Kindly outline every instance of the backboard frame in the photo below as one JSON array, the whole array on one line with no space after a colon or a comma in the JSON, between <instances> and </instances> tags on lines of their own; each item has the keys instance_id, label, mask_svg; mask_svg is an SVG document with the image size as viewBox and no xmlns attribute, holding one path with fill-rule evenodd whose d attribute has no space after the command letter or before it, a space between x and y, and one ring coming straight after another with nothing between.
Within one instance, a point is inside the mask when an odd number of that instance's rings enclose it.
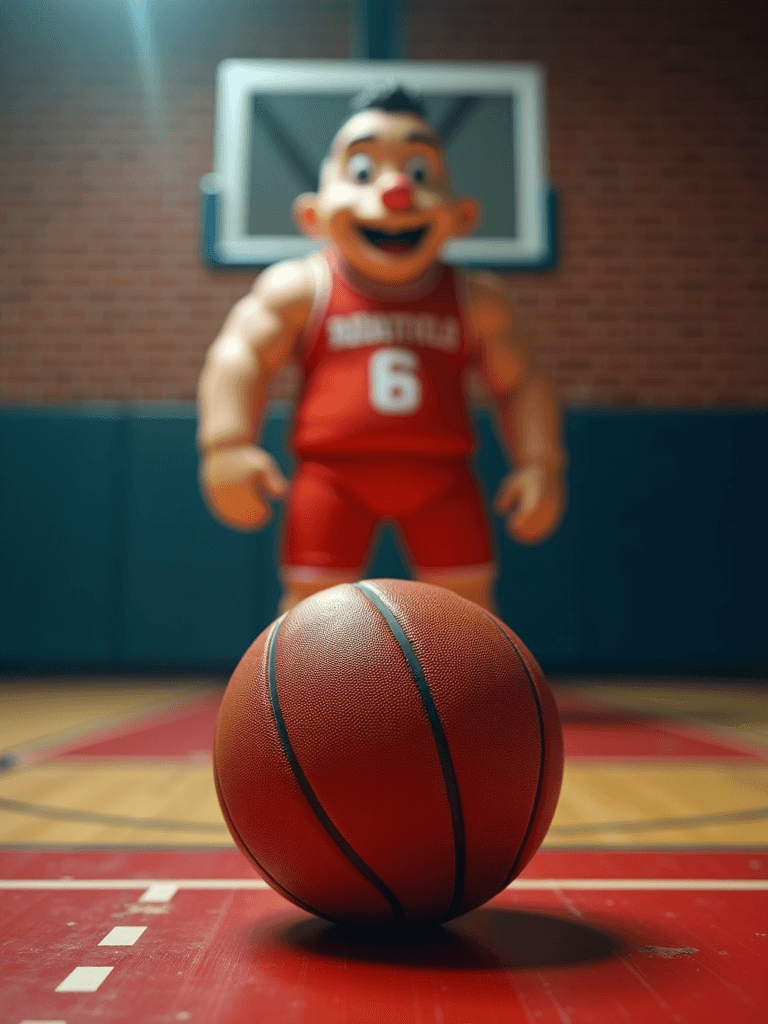
<instances>
[{"instance_id":1,"label":"backboard frame","mask_svg":"<svg viewBox=\"0 0 768 1024\"><path fill-rule=\"evenodd\" d=\"M510 270L546 270L556 262L556 199L547 179L543 68L535 64L345 60L314 61L226 60L218 65L213 173L201 178L202 214L202 256L212 267L259 268L282 259L299 258L319 249L321 244L298 235L249 234L247 230L251 122L253 97L300 92L351 94L380 81L392 81L416 90L422 95L452 93L465 97L507 97L513 108L511 149L515 163L517 235L505 237L474 236L450 241L443 251L444 262L465 267Z\"/></svg>"}]
</instances>

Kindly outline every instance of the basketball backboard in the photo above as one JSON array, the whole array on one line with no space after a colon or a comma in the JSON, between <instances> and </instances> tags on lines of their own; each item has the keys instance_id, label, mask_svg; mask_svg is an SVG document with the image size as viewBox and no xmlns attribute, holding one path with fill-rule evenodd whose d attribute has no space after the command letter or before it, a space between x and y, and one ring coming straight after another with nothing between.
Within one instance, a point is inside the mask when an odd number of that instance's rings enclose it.
<instances>
[{"instance_id":1,"label":"basketball backboard","mask_svg":"<svg viewBox=\"0 0 768 1024\"><path fill-rule=\"evenodd\" d=\"M318 169L333 137L350 112L349 101L364 88L383 83L398 84L417 93L427 109L428 120L444 139L455 191L478 198L485 214L474 236L449 242L443 255L447 263L471 267L538 270L552 267L555 257L555 202L547 177L543 71L538 65L391 61L302 61L226 60L218 66L213 171L200 181L203 201L203 255L212 266L255 267L308 254L319 245L301 235L293 225L290 206L299 193L316 190Z\"/></svg>"}]
</instances>

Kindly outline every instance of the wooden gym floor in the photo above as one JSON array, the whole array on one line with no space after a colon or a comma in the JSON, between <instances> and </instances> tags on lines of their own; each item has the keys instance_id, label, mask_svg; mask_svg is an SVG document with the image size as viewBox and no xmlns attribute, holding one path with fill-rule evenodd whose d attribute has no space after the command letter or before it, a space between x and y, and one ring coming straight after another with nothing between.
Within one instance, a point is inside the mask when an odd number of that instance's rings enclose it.
<instances>
[{"instance_id":1,"label":"wooden gym floor","mask_svg":"<svg viewBox=\"0 0 768 1024\"><path fill-rule=\"evenodd\" d=\"M767 1024L768 1014L768 690L757 684L720 680L560 680L555 686L566 739L566 775L551 833L523 876L490 904L409 944L358 938L298 910L265 887L233 845L219 812L211 776L211 741L222 681L51 680L7 679L0 684L0 945L0 1023L5 1024L82 1024L96 1020L121 1024L477 1024L710 1024Z\"/></svg>"}]
</instances>

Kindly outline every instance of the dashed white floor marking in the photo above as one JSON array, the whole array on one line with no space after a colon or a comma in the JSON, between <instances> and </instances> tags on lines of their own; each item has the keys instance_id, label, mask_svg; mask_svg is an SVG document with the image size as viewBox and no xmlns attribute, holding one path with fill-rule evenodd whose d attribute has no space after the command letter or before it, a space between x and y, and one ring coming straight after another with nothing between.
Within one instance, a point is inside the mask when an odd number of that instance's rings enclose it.
<instances>
[{"instance_id":1,"label":"dashed white floor marking","mask_svg":"<svg viewBox=\"0 0 768 1024\"><path fill-rule=\"evenodd\" d=\"M100 986L113 969L113 967L91 967L81 966L76 968L56 987L55 992L61 992L88 993L97 991Z\"/></svg>"},{"instance_id":2,"label":"dashed white floor marking","mask_svg":"<svg viewBox=\"0 0 768 1024\"><path fill-rule=\"evenodd\" d=\"M0 880L0 890L86 891L131 890L144 890L138 902L167 902L180 890L266 890L270 887L262 879L188 879L156 883L149 880L123 879L28 879ZM513 891L567 890L682 891L768 891L768 879L637 879L551 878L547 879L517 879L507 888Z\"/></svg>"},{"instance_id":3,"label":"dashed white floor marking","mask_svg":"<svg viewBox=\"0 0 768 1024\"><path fill-rule=\"evenodd\" d=\"M171 882L161 882L151 884L142 895L139 899L139 903L160 903L169 902L175 895L179 888L178 884Z\"/></svg>"},{"instance_id":4,"label":"dashed white floor marking","mask_svg":"<svg viewBox=\"0 0 768 1024\"><path fill-rule=\"evenodd\" d=\"M97 944L100 946L132 946L146 930L146 926L119 926L114 928Z\"/></svg>"}]
</instances>

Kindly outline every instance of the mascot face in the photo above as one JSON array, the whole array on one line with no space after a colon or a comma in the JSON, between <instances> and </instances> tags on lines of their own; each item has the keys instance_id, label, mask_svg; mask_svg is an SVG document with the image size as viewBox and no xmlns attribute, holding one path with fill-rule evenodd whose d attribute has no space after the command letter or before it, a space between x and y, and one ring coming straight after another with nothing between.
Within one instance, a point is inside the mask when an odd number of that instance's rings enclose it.
<instances>
[{"instance_id":1,"label":"mascot face","mask_svg":"<svg viewBox=\"0 0 768 1024\"><path fill-rule=\"evenodd\" d=\"M474 199L453 195L441 141L425 121L415 114L369 109L352 116L336 134L321 173L319 192L300 196L293 205L294 219L304 235L326 240L345 264L363 278L382 284L404 284L422 278L439 259L442 247L451 238L471 233L479 217L479 206Z\"/></svg>"}]
</instances>

